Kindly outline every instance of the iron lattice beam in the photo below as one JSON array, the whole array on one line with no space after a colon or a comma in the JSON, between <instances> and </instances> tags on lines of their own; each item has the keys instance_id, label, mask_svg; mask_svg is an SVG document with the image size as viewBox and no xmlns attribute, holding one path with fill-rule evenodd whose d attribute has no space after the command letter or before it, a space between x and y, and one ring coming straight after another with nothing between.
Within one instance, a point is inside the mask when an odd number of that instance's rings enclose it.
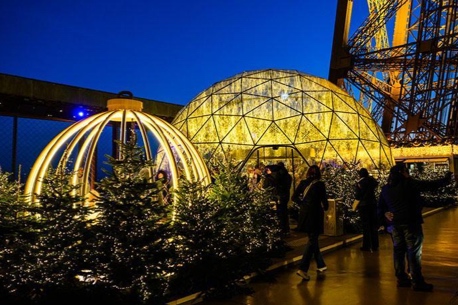
<instances>
[{"instance_id":1,"label":"iron lattice beam","mask_svg":"<svg viewBox=\"0 0 458 305\"><path fill-rule=\"evenodd\" d=\"M343 68L344 86L351 93L367 108L381 125L388 138L399 144L409 145L414 141L457 141L458 135L457 110L458 80L458 0L444 1L422 0L415 4L411 1L377 0L368 0L380 2L369 6L372 10L369 16L343 47L339 55L346 54L349 65ZM395 16L398 9L410 7L408 33L405 33L406 43L390 47L375 45L383 40L375 38L380 33L386 34L386 27L389 20ZM338 53L333 50L333 55Z\"/></svg>"}]
</instances>

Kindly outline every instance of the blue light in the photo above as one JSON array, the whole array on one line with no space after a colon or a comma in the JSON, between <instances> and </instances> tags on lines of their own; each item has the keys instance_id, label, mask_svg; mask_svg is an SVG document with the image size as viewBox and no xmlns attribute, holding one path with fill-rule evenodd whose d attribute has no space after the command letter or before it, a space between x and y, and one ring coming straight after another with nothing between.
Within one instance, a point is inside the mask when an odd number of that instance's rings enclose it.
<instances>
[{"instance_id":1,"label":"blue light","mask_svg":"<svg viewBox=\"0 0 458 305\"><path fill-rule=\"evenodd\" d=\"M72 113L72 115L73 119L78 120L86 118L88 115L88 111L82 106L77 106L79 107L73 108Z\"/></svg>"}]
</instances>

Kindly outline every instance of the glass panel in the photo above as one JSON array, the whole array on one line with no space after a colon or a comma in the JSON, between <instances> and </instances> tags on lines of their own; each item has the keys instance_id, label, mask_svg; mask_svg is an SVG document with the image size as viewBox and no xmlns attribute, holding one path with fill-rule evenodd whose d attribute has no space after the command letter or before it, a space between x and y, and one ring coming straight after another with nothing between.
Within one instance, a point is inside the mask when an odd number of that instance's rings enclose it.
<instances>
[{"instance_id":1,"label":"glass panel","mask_svg":"<svg viewBox=\"0 0 458 305\"><path fill-rule=\"evenodd\" d=\"M388 144L381 130L363 107L344 91L326 80L291 70L277 70L269 69L242 73L214 85L196 98L202 100L202 96L213 96L204 103L199 104L201 108L198 112L204 119L189 115L187 127L180 123L181 117L173 122L176 127L188 134L191 140L207 158L215 158L219 154L227 157L228 150L226 146L231 145L231 154L239 159L249 158L253 151L259 151L260 155L273 160L280 157L272 149L267 153L268 147L283 147L288 146L297 149L297 154L307 164L318 164L322 162L341 163L362 161L366 166L378 167L382 165L388 168L393 162ZM193 100L188 107L195 110L196 104ZM212 125L205 120L212 116Z\"/></svg>"}]
</instances>

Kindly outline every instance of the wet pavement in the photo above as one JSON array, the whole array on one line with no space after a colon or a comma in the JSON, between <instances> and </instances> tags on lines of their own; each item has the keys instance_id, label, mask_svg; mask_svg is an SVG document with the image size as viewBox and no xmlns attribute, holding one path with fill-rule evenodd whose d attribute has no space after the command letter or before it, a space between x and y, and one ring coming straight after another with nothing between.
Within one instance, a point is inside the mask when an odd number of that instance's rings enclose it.
<instances>
[{"instance_id":1,"label":"wet pavement","mask_svg":"<svg viewBox=\"0 0 458 305\"><path fill-rule=\"evenodd\" d=\"M222 305L228 305L309 304L316 305L337 304L386 305L427 305L458 305L458 207L453 207L445 209L429 211L425 217L424 232L425 238L423 250L423 273L427 282L434 284L434 292L417 292L409 288L397 288L392 259L392 244L389 234L380 234L380 250L372 253L360 251L360 235L347 235L335 237L329 237L323 236L320 243L328 269L321 277L315 270L316 266L313 261L309 272L312 278L307 282L296 275L297 265L305 239L304 235L295 233L288 238L288 244L293 248L284 259L279 259L272 267L268 276L252 278L249 286L255 291L250 296L235 296L231 299L223 300L203 301L199 299L189 300L181 304Z\"/></svg>"}]
</instances>

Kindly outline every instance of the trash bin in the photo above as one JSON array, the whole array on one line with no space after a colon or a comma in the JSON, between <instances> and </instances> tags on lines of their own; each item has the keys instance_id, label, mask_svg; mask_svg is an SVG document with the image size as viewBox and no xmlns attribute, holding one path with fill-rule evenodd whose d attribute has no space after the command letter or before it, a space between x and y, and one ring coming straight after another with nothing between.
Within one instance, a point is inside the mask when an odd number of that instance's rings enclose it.
<instances>
[{"instance_id":1,"label":"trash bin","mask_svg":"<svg viewBox=\"0 0 458 305\"><path fill-rule=\"evenodd\" d=\"M325 211L324 218L324 235L331 236L338 236L343 235L343 221L342 208L338 205L342 204L342 198L338 198L336 199L328 199L329 207L327 211Z\"/></svg>"}]
</instances>

